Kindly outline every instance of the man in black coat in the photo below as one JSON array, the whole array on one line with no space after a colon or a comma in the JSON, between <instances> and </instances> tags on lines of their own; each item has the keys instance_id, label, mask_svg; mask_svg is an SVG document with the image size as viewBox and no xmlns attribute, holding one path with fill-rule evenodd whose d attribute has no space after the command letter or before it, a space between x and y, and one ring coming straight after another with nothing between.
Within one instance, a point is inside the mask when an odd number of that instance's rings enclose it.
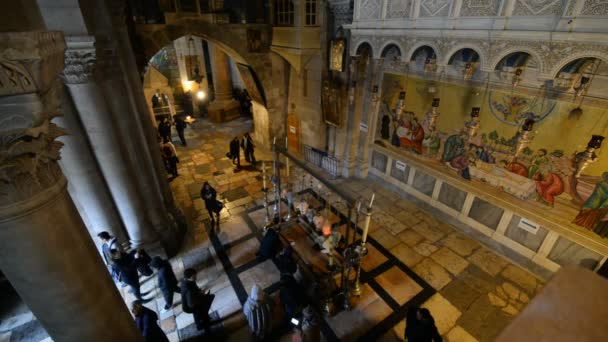
<instances>
[{"instance_id":1,"label":"man in black coat","mask_svg":"<svg viewBox=\"0 0 608 342\"><path fill-rule=\"evenodd\" d=\"M157 274L158 284L166 303L164 307L165 311L170 309L172 307L174 294L175 292L180 293L180 289L178 286L178 282L172 269L171 265L168 261L161 258L162 257L155 256L150 263L150 266L157 270Z\"/></svg>"},{"instance_id":2,"label":"man in black coat","mask_svg":"<svg viewBox=\"0 0 608 342\"><path fill-rule=\"evenodd\" d=\"M139 277L137 267L138 259L137 261L138 254L129 254L123 253L114 249L110 251L113 265L118 272L121 281L125 283L131 287L131 291L138 300L142 300L140 289Z\"/></svg>"},{"instance_id":3,"label":"man in black coat","mask_svg":"<svg viewBox=\"0 0 608 342\"><path fill-rule=\"evenodd\" d=\"M162 329L158 325L158 315L153 311L143 306L142 302L138 300L132 302L131 307L131 312L134 313L136 325L144 338L144 342L167 342L169 341Z\"/></svg>"},{"instance_id":4,"label":"man in black coat","mask_svg":"<svg viewBox=\"0 0 608 342\"><path fill-rule=\"evenodd\" d=\"M186 122L184 120L182 115L179 115L175 117L175 127L181 142L183 146L187 145L184 133L184 131L187 126Z\"/></svg>"},{"instance_id":5,"label":"man in black coat","mask_svg":"<svg viewBox=\"0 0 608 342\"><path fill-rule=\"evenodd\" d=\"M256 160L254 154L254 146L253 141L249 133L246 133L241 141L241 147L243 150L245 157L246 161L254 165L256 164Z\"/></svg>"},{"instance_id":6,"label":"man in black coat","mask_svg":"<svg viewBox=\"0 0 608 342\"><path fill-rule=\"evenodd\" d=\"M235 158L236 160L237 168L240 168L240 148L239 139L237 135L236 137L232 138L234 139L230 142L230 146L229 151L232 159L232 163L235 164Z\"/></svg>"},{"instance_id":7,"label":"man in black coat","mask_svg":"<svg viewBox=\"0 0 608 342\"><path fill-rule=\"evenodd\" d=\"M205 331L209 328L210 323L209 310L215 297L215 295L209 293L209 290L201 290L196 283L196 270L189 268L184 271L184 279L181 284L182 307L184 312L193 314L194 319L197 329Z\"/></svg>"},{"instance_id":8,"label":"man in black coat","mask_svg":"<svg viewBox=\"0 0 608 342\"><path fill-rule=\"evenodd\" d=\"M161 123L159 124L158 128L158 132L161 137L162 137L163 141L164 142L171 141L171 126L167 118L163 118Z\"/></svg>"}]
</instances>

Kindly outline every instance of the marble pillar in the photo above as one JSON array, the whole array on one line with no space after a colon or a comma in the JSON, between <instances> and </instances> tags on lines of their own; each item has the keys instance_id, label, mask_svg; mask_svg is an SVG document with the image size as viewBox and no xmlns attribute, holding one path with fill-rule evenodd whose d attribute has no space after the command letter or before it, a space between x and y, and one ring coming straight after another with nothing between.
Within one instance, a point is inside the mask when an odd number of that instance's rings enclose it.
<instances>
[{"instance_id":1,"label":"marble pillar","mask_svg":"<svg viewBox=\"0 0 608 342\"><path fill-rule=\"evenodd\" d=\"M346 162L348 154L351 128L353 124L351 119L354 112L356 85L356 66L358 57L356 56L351 56L344 82L346 86L344 90L339 93L344 96L338 97L343 100L341 108L344 108L342 115L342 126L335 128L333 145L334 155L340 162L342 176L347 177L352 175L347 167L347 163ZM353 85L354 80L355 84Z\"/></svg>"},{"instance_id":2,"label":"marble pillar","mask_svg":"<svg viewBox=\"0 0 608 342\"><path fill-rule=\"evenodd\" d=\"M349 111L348 113L345 152L343 158L343 176L350 177L355 175L356 171L361 131L360 126L365 99L364 97L365 93L366 73L370 59L365 56L360 56L351 63L351 80L349 92Z\"/></svg>"},{"instance_id":3,"label":"marble pillar","mask_svg":"<svg viewBox=\"0 0 608 342\"><path fill-rule=\"evenodd\" d=\"M214 99L209 106L209 115L212 120L216 122L225 122L237 117L240 115L240 104L232 98L232 82L230 76L230 69L228 57L224 51L220 49L217 45L213 45L212 52L212 67L214 91Z\"/></svg>"},{"instance_id":4,"label":"marble pillar","mask_svg":"<svg viewBox=\"0 0 608 342\"><path fill-rule=\"evenodd\" d=\"M101 44L104 51L115 51L117 56L107 57L114 58L121 71L114 74L116 81L120 83L108 90L114 92L113 97L122 99L122 111L121 118L117 123L127 146L133 147L134 153L132 168L135 172L138 181L139 191L145 198L144 204L145 212L155 229L159 233L162 244L169 255L176 254L179 247L179 236L183 235L178 232L177 225L173 217L181 214L175 207L171 191L168 185L167 177L156 137L157 132L149 120L151 116L143 93L143 87L137 73L137 69L125 21L125 2L112 0L109 9L112 19L112 39Z\"/></svg>"},{"instance_id":5,"label":"marble pillar","mask_svg":"<svg viewBox=\"0 0 608 342\"><path fill-rule=\"evenodd\" d=\"M369 149L370 145L373 141L376 130L377 119L380 101L380 86L382 83L382 75L383 57L372 61L371 65L366 72L366 82L364 86L364 93L365 105L361 115L361 122L367 124L367 132L360 131L359 150L357 157L357 173L359 177L366 178L368 174L369 163L368 159L369 155ZM374 86L377 86L376 92L374 94Z\"/></svg>"},{"instance_id":6,"label":"marble pillar","mask_svg":"<svg viewBox=\"0 0 608 342\"><path fill-rule=\"evenodd\" d=\"M89 141L87 135L72 101L68 95L62 103L62 112L64 116L56 119L56 122L67 130L69 134L58 139L64 144L62 151L62 158L59 163L63 172L69 180L68 190L93 239L97 239L97 233L107 231L118 238L122 242L128 242L128 236L115 203L93 152L94 148ZM88 47L92 46L91 39L81 38L74 40L67 39L68 48L66 52L65 67L63 74L64 83L77 84L89 82L93 76L94 62L94 55Z\"/></svg>"},{"instance_id":7,"label":"marble pillar","mask_svg":"<svg viewBox=\"0 0 608 342\"><path fill-rule=\"evenodd\" d=\"M63 70L65 43L60 32L32 32L0 34L0 104L0 237L0 268L54 341L143 341L122 299L108 273L67 190L67 182L58 164L62 143L55 139L66 132L51 121L60 114L58 73Z\"/></svg>"},{"instance_id":8,"label":"marble pillar","mask_svg":"<svg viewBox=\"0 0 608 342\"><path fill-rule=\"evenodd\" d=\"M130 245L134 247L153 244L158 241L158 234L155 230L144 209L144 198L138 190L136 173L132 173L133 169L129 161L134 155L133 146L129 147L120 137L130 133L119 130L116 123L124 118L120 115L127 109L122 103L124 94L117 94L116 89L121 89L119 81L113 80L99 81L95 79L89 79L83 83L67 83L66 87L80 118L80 122L86 131L89 141L94 148L95 157L104 176L128 234ZM115 65L115 61L105 60L101 73L106 74L118 73L120 69ZM91 40L91 45L87 48L87 53L90 59L89 63L98 64L96 51ZM148 170L143 170L139 172L148 172Z\"/></svg>"}]
</instances>

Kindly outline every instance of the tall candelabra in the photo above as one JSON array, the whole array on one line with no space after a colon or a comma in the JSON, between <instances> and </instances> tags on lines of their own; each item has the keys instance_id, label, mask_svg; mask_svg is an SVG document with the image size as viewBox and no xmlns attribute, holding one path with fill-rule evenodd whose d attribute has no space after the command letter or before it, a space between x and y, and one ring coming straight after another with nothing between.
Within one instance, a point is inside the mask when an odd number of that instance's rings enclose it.
<instances>
[{"instance_id":1,"label":"tall candelabra","mask_svg":"<svg viewBox=\"0 0 608 342\"><path fill-rule=\"evenodd\" d=\"M438 98L434 98L432 102L432 108L428 110L426 114L426 118L429 130L435 130L437 120L440 115L439 111L438 110L440 99Z\"/></svg>"},{"instance_id":2,"label":"tall candelabra","mask_svg":"<svg viewBox=\"0 0 608 342\"><path fill-rule=\"evenodd\" d=\"M591 164L595 162L599 159L596 154L595 150L600 148L604 137L599 135L593 135L587 146L586 150L575 154L574 162L575 168L574 177L579 178L583 170Z\"/></svg>"},{"instance_id":3,"label":"tall candelabra","mask_svg":"<svg viewBox=\"0 0 608 342\"><path fill-rule=\"evenodd\" d=\"M477 133L480 127L480 117L479 119L480 108L478 107L473 107L471 113L470 112L471 120L465 123L466 131L468 137L468 141L472 141L471 140Z\"/></svg>"},{"instance_id":4,"label":"tall candelabra","mask_svg":"<svg viewBox=\"0 0 608 342\"><path fill-rule=\"evenodd\" d=\"M526 119L517 138L514 153L514 159L529 145L532 140L532 132L533 126L535 122L533 119Z\"/></svg>"},{"instance_id":5,"label":"tall candelabra","mask_svg":"<svg viewBox=\"0 0 608 342\"><path fill-rule=\"evenodd\" d=\"M268 193L268 191L266 179L266 168L265 161L263 161L262 164L262 176L263 186L262 190L264 193L264 201L265 199L264 205L266 213L265 222L265 227L263 228L266 228L271 224L269 208Z\"/></svg>"},{"instance_id":6,"label":"tall candelabra","mask_svg":"<svg viewBox=\"0 0 608 342\"><path fill-rule=\"evenodd\" d=\"M369 204L364 212L365 218L363 230L361 238L360 245L356 246L355 251L358 254L359 258L357 266L355 282L352 291L353 295L360 296L362 292L360 281L361 269L361 261L363 257L367 255L368 251L366 247L366 242L369 230L372 212L372 207L375 194L373 194Z\"/></svg>"}]
</instances>

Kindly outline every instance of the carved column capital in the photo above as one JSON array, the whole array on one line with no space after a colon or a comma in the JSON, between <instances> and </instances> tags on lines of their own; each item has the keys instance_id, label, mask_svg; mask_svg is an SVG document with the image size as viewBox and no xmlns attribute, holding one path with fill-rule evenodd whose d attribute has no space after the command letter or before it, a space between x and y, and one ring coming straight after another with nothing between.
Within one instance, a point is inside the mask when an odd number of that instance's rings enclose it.
<instances>
[{"instance_id":1,"label":"carved column capital","mask_svg":"<svg viewBox=\"0 0 608 342\"><path fill-rule=\"evenodd\" d=\"M86 83L92 80L93 78L96 62L96 56L95 41L93 37L88 36L84 37L67 37L67 49L65 53L65 67L62 75L65 83L68 84L77 84Z\"/></svg>"},{"instance_id":2,"label":"carved column capital","mask_svg":"<svg viewBox=\"0 0 608 342\"><path fill-rule=\"evenodd\" d=\"M60 115L57 76L63 68L65 44L60 32L25 32L23 33L0 33L0 78L1 82L0 93L0 207L5 207L25 200L50 187L63 177L57 162L62 144L54 139L66 133L50 121Z\"/></svg>"}]
</instances>

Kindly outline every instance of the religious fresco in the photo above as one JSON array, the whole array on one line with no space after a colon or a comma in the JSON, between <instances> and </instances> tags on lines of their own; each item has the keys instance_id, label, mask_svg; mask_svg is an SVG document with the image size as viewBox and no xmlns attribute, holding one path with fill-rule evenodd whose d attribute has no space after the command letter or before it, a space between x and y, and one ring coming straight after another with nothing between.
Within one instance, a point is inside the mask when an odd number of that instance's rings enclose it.
<instances>
[{"instance_id":1,"label":"religious fresco","mask_svg":"<svg viewBox=\"0 0 608 342\"><path fill-rule=\"evenodd\" d=\"M417 155L444 168L446 172L456 173L465 179L482 181L522 200L540 202L548 208L554 207L557 203L579 209L580 213L572 222L604 236L608 236L608 171L608 148L589 149L590 145L600 146L602 136L608 135L608 116L604 108L585 107L585 119L575 120L567 118L572 106L570 102L530 95L495 90L486 92L463 85L451 84L435 84L432 92L427 91L429 82L427 80L386 73L384 77L382 95L376 135L376 141L384 146ZM574 176L582 170L577 169L577 158L591 150L595 161L588 164L579 177Z\"/></svg>"}]
</instances>

